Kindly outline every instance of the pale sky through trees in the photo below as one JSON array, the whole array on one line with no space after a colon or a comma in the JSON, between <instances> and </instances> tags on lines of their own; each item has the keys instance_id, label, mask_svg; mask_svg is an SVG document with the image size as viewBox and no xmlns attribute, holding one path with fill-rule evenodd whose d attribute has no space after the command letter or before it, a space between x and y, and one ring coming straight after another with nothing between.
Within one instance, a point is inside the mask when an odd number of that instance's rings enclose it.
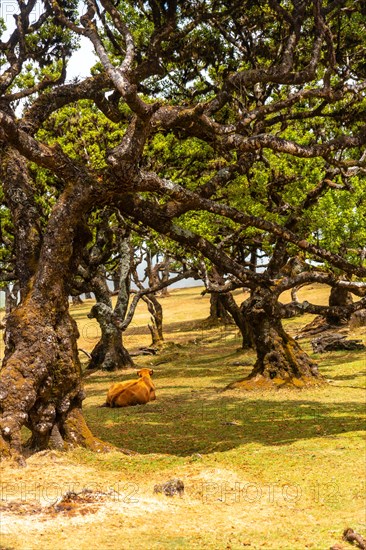
<instances>
[{"instance_id":1,"label":"pale sky through trees","mask_svg":"<svg viewBox=\"0 0 366 550\"><path fill-rule=\"evenodd\" d=\"M80 47L72 56L68 63L67 74L67 81L77 77L82 78L88 76L90 69L97 61L93 48L89 40L84 37L80 37ZM15 25L14 14L17 13L18 5L16 0L0 0L0 18L2 18L6 26L6 30L2 35L2 41L6 40L10 34L14 29ZM37 4L31 14L30 20L36 20L42 7Z\"/></svg>"},{"instance_id":2,"label":"pale sky through trees","mask_svg":"<svg viewBox=\"0 0 366 550\"><path fill-rule=\"evenodd\" d=\"M80 47L72 56L68 63L67 72L67 80L71 80L76 77L82 78L88 76L91 68L97 61L93 48L89 40L84 37L80 37Z\"/></svg>"}]
</instances>

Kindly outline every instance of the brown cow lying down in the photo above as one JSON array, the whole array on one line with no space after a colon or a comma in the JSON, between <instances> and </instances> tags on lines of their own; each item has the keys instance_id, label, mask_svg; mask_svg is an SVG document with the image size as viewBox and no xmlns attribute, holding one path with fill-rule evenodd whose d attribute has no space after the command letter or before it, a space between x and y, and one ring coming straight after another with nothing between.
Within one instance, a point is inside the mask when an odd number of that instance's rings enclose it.
<instances>
[{"instance_id":1,"label":"brown cow lying down","mask_svg":"<svg viewBox=\"0 0 366 550\"><path fill-rule=\"evenodd\" d=\"M107 396L106 403L102 406L113 407L123 407L143 404L156 399L155 391L155 387L150 377L153 373L152 369L144 368L136 372L140 378L123 382L119 382L112 385L109 389Z\"/></svg>"}]
</instances>

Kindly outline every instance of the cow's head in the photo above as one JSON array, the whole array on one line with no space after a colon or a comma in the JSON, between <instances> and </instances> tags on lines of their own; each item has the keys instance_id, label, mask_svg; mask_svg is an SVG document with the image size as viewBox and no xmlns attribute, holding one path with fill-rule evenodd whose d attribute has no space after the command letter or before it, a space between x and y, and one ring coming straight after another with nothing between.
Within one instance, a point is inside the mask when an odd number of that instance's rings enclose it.
<instances>
[{"instance_id":1,"label":"cow's head","mask_svg":"<svg viewBox=\"0 0 366 550\"><path fill-rule=\"evenodd\" d=\"M154 371L151 369L144 368L137 371L138 376L141 377L148 376L152 376Z\"/></svg>"}]
</instances>

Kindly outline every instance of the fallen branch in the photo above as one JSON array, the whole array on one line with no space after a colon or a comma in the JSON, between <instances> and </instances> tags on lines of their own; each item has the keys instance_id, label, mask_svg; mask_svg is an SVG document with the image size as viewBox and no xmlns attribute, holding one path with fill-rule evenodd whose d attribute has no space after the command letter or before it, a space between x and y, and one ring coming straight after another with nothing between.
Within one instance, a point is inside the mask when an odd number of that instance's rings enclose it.
<instances>
[{"instance_id":1,"label":"fallen branch","mask_svg":"<svg viewBox=\"0 0 366 550\"><path fill-rule=\"evenodd\" d=\"M363 326L366 326L366 309L361 309L352 314L352 315L350 319L350 328L355 328Z\"/></svg>"},{"instance_id":2,"label":"fallen branch","mask_svg":"<svg viewBox=\"0 0 366 550\"><path fill-rule=\"evenodd\" d=\"M346 340L346 336L338 334L328 334L321 337L313 339L311 342L313 349L314 353L322 353L327 351L348 350L355 350L366 349L366 347L361 340Z\"/></svg>"},{"instance_id":3,"label":"fallen branch","mask_svg":"<svg viewBox=\"0 0 366 550\"><path fill-rule=\"evenodd\" d=\"M355 542L360 549L362 550L366 550L366 540L360 535L350 528L348 528L344 531L343 536L343 540L344 540L352 544Z\"/></svg>"}]
</instances>

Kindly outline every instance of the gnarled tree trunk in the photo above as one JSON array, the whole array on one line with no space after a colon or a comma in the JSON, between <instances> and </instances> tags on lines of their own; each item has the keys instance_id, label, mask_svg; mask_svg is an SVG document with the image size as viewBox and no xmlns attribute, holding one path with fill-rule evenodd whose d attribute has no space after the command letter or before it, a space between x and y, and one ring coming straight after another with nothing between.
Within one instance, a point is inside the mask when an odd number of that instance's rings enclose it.
<instances>
[{"instance_id":1,"label":"gnarled tree trunk","mask_svg":"<svg viewBox=\"0 0 366 550\"><path fill-rule=\"evenodd\" d=\"M210 314L208 318L207 317L207 322L209 325L228 324L232 322L232 319L225 305L224 300L224 296L217 292L212 292L210 295Z\"/></svg>"},{"instance_id":2,"label":"gnarled tree trunk","mask_svg":"<svg viewBox=\"0 0 366 550\"><path fill-rule=\"evenodd\" d=\"M236 387L247 389L288 386L299 387L322 383L323 379L319 373L316 363L303 351L295 340L285 332L281 322L277 300L270 291L260 290L247 301L245 311L251 331L257 354L257 360L251 373L244 379L233 383L229 387Z\"/></svg>"},{"instance_id":3,"label":"gnarled tree trunk","mask_svg":"<svg viewBox=\"0 0 366 550\"><path fill-rule=\"evenodd\" d=\"M142 299L146 304L151 317L150 318L151 324L148 324L152 339L151 346L157 348L162 347L164 343L163 328L163 309L156 296L160 291L148 292L148 289L144 289L143 283L140 279L135 265L132 273L134 281L139 290ZM161 283L168 283L170 272L169 268L170 262L168 257L161 263L154 263L154 258L159 255L149 247L142 246L140 261L144 258L146 263L144 280L148 278L148 285L150 289L158 288ZM162 280L160 280L159 273L162 268L163 274Z\"/></svg>"},{"instance_id":4,"label":"gnarled tree trunk","mask_svg":"<svg viewBox=\"0 0 366 550\"><path fill-rule=\"evenodd\" d=\"M40 295L36 286L8 317L6 351L0 378L1 435L0 440L0 448L4 456L14 456L20 460L22 448L21 429L25 425L32 433L27 445L33 451L49 448L66 449L71 446L80 445L99 450L106 450L111 447L94 437L87 426L82 414L82 401L85 397L81 381L81 372L76 343L78 333L76 324L69 314L66 295L62 305Z\"/></svg>"},{"instance_id":5,"label":"gnarled tree trunk","mask_svg":"<svg viewBox=\"0 0 366 550\"><path fill-rule=\"evenodd\" d=\"M159 293L160 298L165 298L170 296L170 294L168 290L168 282L170 277L170 267L171 263L170 258L166 255L165 255L163 264L164 268L162 269L161 282L162 282L167 284L167 286L163 287Z\"/></svg>"},{"instance_id":6,"label":"gnarled tree trunk","mask_svg":"<svg viewBox=\"0 0 366 550\"><path fill-rule=\"evenodd\" d=\"M142 297L147 305L148 310L151 315L151 324L148 325L152 338L151 347L159 347L163 346L164 342L163 329L163 309L157 298L152 294Z\"/></svg>"},{"instance_id":7,"label":"gnarled tree trunk","mask_svg":"<svg viewBox=\"0 0 366 550\"><path fill-rule=\"evenodd\" d=\"M88 365L88 369L100 369L112 371L133 366L133 361L129 353L123 345L122 335L122 331L114 324L112 319L113 313L112 307L107 305L100 301L92 307L89 318L96 318L101 329L101 338L91 353L91 359Z\"/></svg>"},{"instance_id":8,"label":"gnarled tree trunk","mask_svg":"<svg viewBox=\"0 0 366 550\"><path fill-rule=\"evenodd\" d=\"M241 334L242 338L242 348L245 349L249 348L254 347L252 332L250 328L248 319L245 313L245 302L240 306L238 306L232 294L229 292L222 295L222 299L226 309L229 311L237 326Z\"/></svg>"},{"instance_id":9,"label":"gnarled tree trunk","mask_svg":"<svg viewBox=\"0 0 366 550\"><path fill-rule=\"evenodd\" d=\"M62 310L59 303L55 309L55 304L38 298L35 288L9 316L7 324L7 333L5 357L1 374L1 408L2 412L1 427L4 448L8 446L10 451L22 452L20 429L24 425L32 432L28 445L35 450L44 449L48 447L66 448L67 443L79 444L93 439L82 417L81 406L84 395L82 387L76 343L78 333L76 325L69 314L66 299Z\"/></svg>"},{"instance_id":10,"label":"gnarled tree trunk","mask_svg":"<svg viewBox=\"0 0 366 550\"><path fill-rule=\"evenodd\" d=\"M334 306L343 307L352 304L353 302L352 294L345 288L337 286L338 287L332 287L329 298L329 306ZM348 323L351 316L351 312L348 313L346 309L340 314L329 313L326 317L327 322L331 325L340 326Z\"/></svg>"},{"instance_id":11,"label":"gnarled tree trunk","mask_svg":"<svg viewBox=\"0 0 366 550\"><path fill-rule=\"evenodd\" d=\"M29 446L33 450L55 447L60 449L79 444L93 448L107 449L108 445L94 438L84 420L81 407L84 396L76 344L77 328L69 313L68 295L69 291L67 284L75 268L81 249L88 237L84 230L82 218L90 203L90 189L80 181L65 189L50 216L42 243L39 237L37 212L30 190L26 163L18 153L8 149L3 158L2 173L7 203L12 213L16 234L17 247L20 252L17 256L17 277L20 283L21 302L9 315L6 327L6 342L5 355L0 374L0 448L2 456L12 456L22 462L22 443L21 430L24 425L31 431ZM30 236L26 253L20 253L28 234Z\"/></svg>"},{"instance_id":12,"label":"gnarled tree trunk","mask_svg":"<svg viewBox=\"0 0 366 550\"><path fill-rule=\"evenodd\" d=\"M118 317L121 323L125 318L127 312L130 293L130 283L129 279L130 267L130 258L129 235L122 235L119 246L121 258L120 259L118 291L118 295L116 305L113 311L112 302L109 289L106 282L105 271L103 267L99 268L97 274L93 279L91 283L97 302L93 307L89 315L90 318L96 318L101 328L101 338L91 353L91 359L88 365L88 369L101 369L111 371L129 367L134 365L133 361L129 353L123 344L123 332L113 321L113 317Z\"/></svg>"},{"instance_id":13,"label":"gnarled tree trunk","mask_svg":"<svg viewBox=\"0 0 366 550\"><path fill-rule=\"evenodd\" d=\"M210 298L210 314L206 321L207 325L228 324L232 322L232 312L228 309L228 305L233 306L232 302L229 300L228 296L220 292L211 291ZM208 275L208 281L219 285L224 284L223 274L216 266L212 266Z\"/></svg>"}]
</instances>

